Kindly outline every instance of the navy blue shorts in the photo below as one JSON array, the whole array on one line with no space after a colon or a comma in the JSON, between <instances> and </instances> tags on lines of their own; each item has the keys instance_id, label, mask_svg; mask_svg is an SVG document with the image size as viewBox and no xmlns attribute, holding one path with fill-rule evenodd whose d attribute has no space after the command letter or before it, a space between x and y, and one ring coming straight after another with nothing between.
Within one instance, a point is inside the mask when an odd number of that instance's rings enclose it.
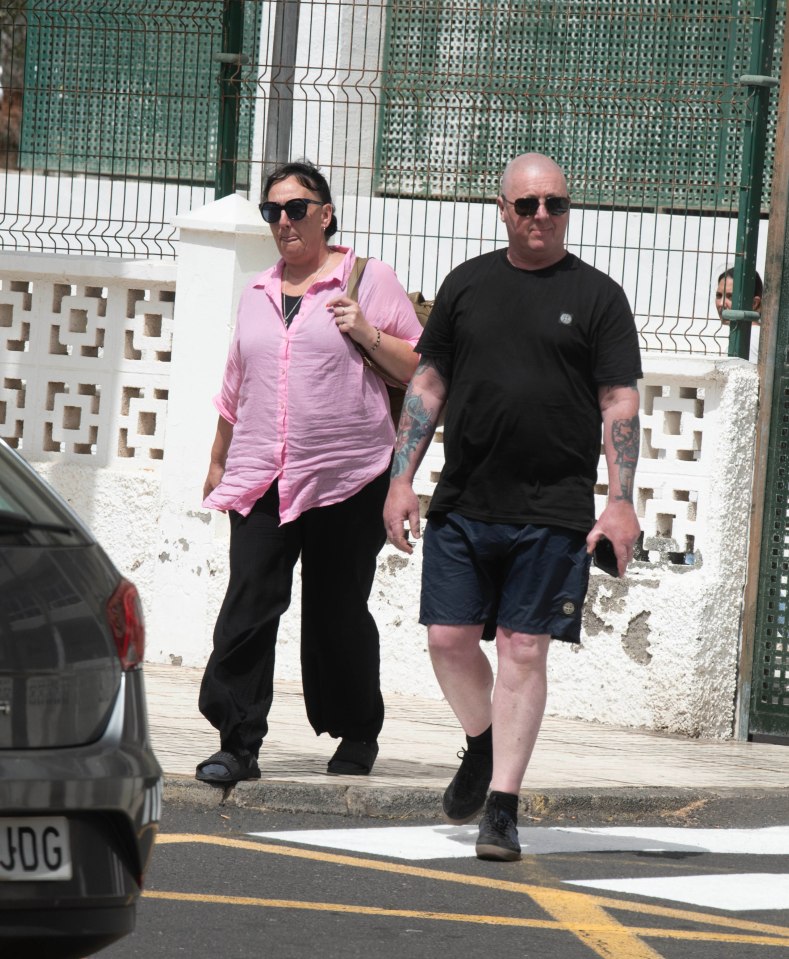
<instances>
[{"instance_id":1,"label":"navy blue shorts","mask_svg":"<svg viewBox=\"0 0 789 959\"><path fill-rule=\"evenodd\" d=\"M549 636L573 643L579 643L582 609L588 585L591 557L586 550L586 534L562 527L489 523L472 519L450 512L429 517L424 534L420 623L427 625L497 625L520 633ZM493 638L487 628L484 638Z\"/></svg>"}]
</instances>

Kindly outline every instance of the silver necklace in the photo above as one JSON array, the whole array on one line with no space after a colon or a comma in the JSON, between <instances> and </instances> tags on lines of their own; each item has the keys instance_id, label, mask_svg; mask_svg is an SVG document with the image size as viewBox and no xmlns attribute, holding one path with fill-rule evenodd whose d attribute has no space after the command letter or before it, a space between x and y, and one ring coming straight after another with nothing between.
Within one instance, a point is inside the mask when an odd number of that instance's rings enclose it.
<instances>
[{"instance_id":1,"label":"silver necklace","mask_svg":"<svg viewBox=\"0 0 789 959\"><path fill-rule=\"evenodd\" d=\"M307 285L303 293L299 296L294 305L287 313L285 312L286 294L282 291L282 302L283 324L287 327L291 319L298 310L304 297L309 290L313 282L326 266L329 261L331 254L329 254L324 262L312 275L307 282Z\"/></svg>"}]
</instances>

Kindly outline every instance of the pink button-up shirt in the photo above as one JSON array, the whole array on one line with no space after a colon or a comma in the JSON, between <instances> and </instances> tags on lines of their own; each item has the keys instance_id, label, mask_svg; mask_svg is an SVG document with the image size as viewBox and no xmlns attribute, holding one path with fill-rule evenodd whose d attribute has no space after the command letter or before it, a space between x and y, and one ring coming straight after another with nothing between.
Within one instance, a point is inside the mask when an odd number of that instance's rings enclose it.
<instances>
[{"instance_id":1,"label":"pink button-up shirt","mask_svg":"<svg viewBox=\"0 0 789 959\"><path fill-rule=\"evenodd\" d=\"M355 255L350 249L338 247L346 256L334 271L314 281L287 329L282 314L282 262L252 279L242 294L221 390L213 400L219 414L234 426L223 479L204 501L205 507L248 514L254 504L277 479L282 523L293 521L305 510L344 501L387 469L395 438L385 384L363 362L350 337L340 332L326 303L345 292ZM378 260L368 261L359 288L358 300L366 319L381 330L415 345L422 331L411 304L392 269Z\"/></svg>"}]
</instances>

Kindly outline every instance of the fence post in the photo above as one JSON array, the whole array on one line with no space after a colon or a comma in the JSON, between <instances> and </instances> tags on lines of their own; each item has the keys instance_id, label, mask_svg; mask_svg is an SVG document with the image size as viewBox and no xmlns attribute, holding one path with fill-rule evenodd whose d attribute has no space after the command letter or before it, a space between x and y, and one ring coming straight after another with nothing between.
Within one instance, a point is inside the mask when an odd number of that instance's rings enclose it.
<instances>
[{"instance_id":1,"label":"fence post","mask_svg":"<svg viewBox=\"0 0 789 959\"><path fill-rule=\"evenodd\" d=\"M150 635L168 647L150 650L152 658L166 662L167 653L180 656L185 664L205 663L210 636L212 600L210 587L221 588L216 566L226 560L225 519L222 514L201 510L202 490L218 416L210 400L219 390L241 290L252 276L276 262L279 253L255 205L235 193L174 220L180 230L165 454L162 466L161 509L156 553L158 564L152 609L146 612Z\"/></svg>"},{"instance_id":2,"label":"fence post","mask_svg":"<svg viewBox=\"0 0 789 959\"><path fill-rule=\"evenodd\" d=\"M214 58L220 62L220 98L216 187L215 196L219 199L234 193L236 188L238 147L238 124L240 100L239 84L241 65L249 60L242 54L243 34L243 5L241 0L225 0L223 13L222 52Z\"/></svg>"},{"instance_id":3,"label":"fence post","mask_svg":"<svg viewBox=\"0 0 789 959\"><path fill-rule=\"evenodd\" d=\"M263 181L277 167L289 159L293 112L293 94L300 8L300 0L276 0L276 7L271 74L267 107L267 117L263 169Z\"/></svg>"},{"instance_id":4,"label":"fence post","mask_svg":"<svg viewBox=\"0 0 789 959\"><path fill-rule=\"evenodd\" d=\"M761 320L760 349L760 399L756 430L751 522L749 532L748 567L744 599L738 681L736 739L748 739L751 721L755 649L757 645L757 616L760 595L770 574L768 537L775 527L776 517L784 514L786 503L785 480L783 489L777 486L770 495L771 477L781 472L781 440L773 438L774 422L780 427L787 364L785 353L789 308L789 125L789 74L783 73L779 99L775 152L765 270L765 292ZM784 31L783 64L789 63L789 30Z\"/></svg>"},{"instance_id":5,"label":"fence post","mask_svg":"<svg viewBox=\"0 0 789 959\"><path fill-rule=\"evenodd\" d=\"M750 73L740 77L740 82L748 87L741 176L741 185L734 269L732 309L723 311L723 319L730 320L729 355L749 359L752 320L759 320L759 315L751 310L754 292L755 269L764 172L764 158L769 110L769 96L771 88L779 85L779 81L768 75L772 67L776 13L776 0L757 0L756 7L761 6L761 10L754 10L751 46Z\"/></svg>"}]
</instances>

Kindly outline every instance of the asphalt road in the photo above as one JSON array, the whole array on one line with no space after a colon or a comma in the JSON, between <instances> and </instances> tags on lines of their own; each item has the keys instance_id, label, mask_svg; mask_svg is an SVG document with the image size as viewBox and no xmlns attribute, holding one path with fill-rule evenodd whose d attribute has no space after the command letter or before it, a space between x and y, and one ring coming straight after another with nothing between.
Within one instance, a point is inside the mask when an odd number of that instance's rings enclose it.
<instances>
[{"instance_id":1,"label":"asphalt road","mask_svg":"<svg viewBox=\"0 0 789 959\"><path fill-rule=\"evenodd\" d=\"M461 956L506 959L750 959L789 955L789 817L785 798L773 794L747 804L734 799L642 823L580 822L576 820L520 822L525 859L515 864L482 863L473 856L474 827L279 813L227 805L205 810L173 803L165 807L160 836L134 934L99 954L105 959L170 959L181 955L247 959L254 957L342 959L414 959Z\"/></svg>"}]
</instances>

